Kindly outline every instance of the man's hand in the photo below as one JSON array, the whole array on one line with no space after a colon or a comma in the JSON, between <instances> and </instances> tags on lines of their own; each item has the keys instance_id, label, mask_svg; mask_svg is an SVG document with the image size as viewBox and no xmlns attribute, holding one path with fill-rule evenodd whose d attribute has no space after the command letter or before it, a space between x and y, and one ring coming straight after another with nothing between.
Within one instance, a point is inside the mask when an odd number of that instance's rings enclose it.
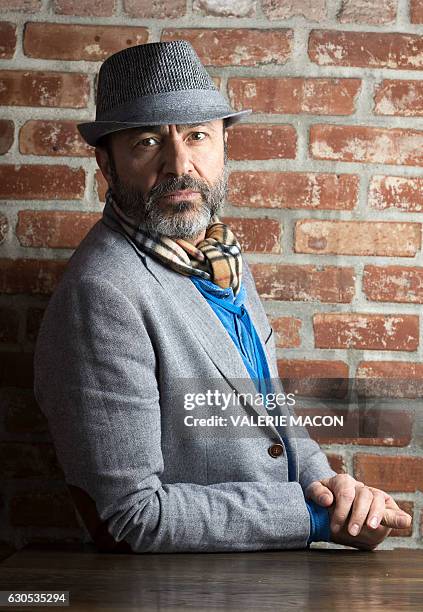
<instances>
[{"instance_id":1,"label":"man's hand","mask_svg":"<svg viewBox=\"0 0 423 612\"><path fill-rule=\"evenodd\" d=\"M389 534L392 528L406 528L410 526L412 519L410 515L400 509L392 497L382 490L368 486L346 474L337 474L336 476L312 482L305 490L305 497L322 506L327 507L330 515L331 538L333 542L360 547L361 540L364 548L374 548ZM347 539L353 543L344 541Z\"/></svg>"}]
</instances>

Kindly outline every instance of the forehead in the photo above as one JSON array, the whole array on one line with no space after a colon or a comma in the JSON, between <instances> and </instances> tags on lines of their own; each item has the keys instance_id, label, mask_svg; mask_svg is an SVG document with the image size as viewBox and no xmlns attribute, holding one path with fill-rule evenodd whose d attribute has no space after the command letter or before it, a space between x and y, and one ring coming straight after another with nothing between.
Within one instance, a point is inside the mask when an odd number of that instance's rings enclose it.
<instances>
[{"instance_id":1,"label":"forehead","mask_svg":"<svg viewBox=\"0 0 423 612\"><path fill-rule=\"evenodd\" d=\"M150 133L165 134L169 133L169 125L148 125L128 129L121 132L121 135L128 138L132 138L133 136L137 136L142 133ZM178 133L186 131L193 128L197 128L208 129L216 132L221 131L223 123L222 119L215 120L201 123L183 124L176 124L176 129Z\"/></svg>"}]
</instances>

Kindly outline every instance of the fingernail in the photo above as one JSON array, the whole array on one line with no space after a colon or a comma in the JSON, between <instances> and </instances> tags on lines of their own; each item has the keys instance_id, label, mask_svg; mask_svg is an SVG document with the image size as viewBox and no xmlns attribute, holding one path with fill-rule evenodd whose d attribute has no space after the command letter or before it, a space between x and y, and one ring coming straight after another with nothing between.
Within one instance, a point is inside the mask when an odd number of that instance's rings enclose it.
<instances>
[{"instance_id":1,"label":"fingernail","mask_svg":"<svg viewBox=\"0 0 423 612\"><path fill-rule=\"evenodd\" d=\"M329 496L326 494L320 495L319 502L323 504L330 500Z\"/></svg>"},{"instance_id":2,"label":"fingernail","mask_svg":"<svg viewBox=\"0 0 423 612\"><path fill-rule=\"evenodd\" d=\"M354 536L355 536L359 533L360 529L359 525L357 524L353 524L350 529L350 534Z\"/></svg>"},{"instance_id":3,"label":"fingernail","mask_svg":"<svg viewBox=\"0 0 423 612\"><path fill-rule=\"evenodd\" d=\"M334 533L338 533L340 530L340 526L339 524L335 524L334 526L333 524L332 531Z\"/></svg>"},{"instance_id":4,"label":"fingernail","mask_svg":"<svg viewBox=\"0 0 423 612\"><path fill-rule=\"evenodd\" d=\"M400 517L399 520L399 528L406 528L408 525L408 519L405 517Z\"/></svg>"},{"instance_id":5,"label":"fingernail","mask_svg":"<svg viewBox=\"0 0 423 612\"><path fill-rule=\"evenodd\" d=\"M378 517L376 516L374 516L369 523L372 528L376 528L378 524Z\"/></svg>"}]
</instances>

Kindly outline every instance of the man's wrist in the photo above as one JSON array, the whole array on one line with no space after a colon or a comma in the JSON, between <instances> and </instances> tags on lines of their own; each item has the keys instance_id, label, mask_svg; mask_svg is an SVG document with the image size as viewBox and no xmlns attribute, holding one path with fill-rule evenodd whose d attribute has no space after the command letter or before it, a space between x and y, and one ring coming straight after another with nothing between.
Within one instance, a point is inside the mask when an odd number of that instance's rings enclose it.
<instances>
[{"instance_id":1,"label":"man's wrist","mask_svg":"<svg viewBox=\"0 0 423 612\"><path fill-rule=\"evenodd\" d=\"M320 506L311 500L307 500L306 503L310 516L310 534L307 543L308 546L311 542L324 541L331 541L330 524L330 517L327 508Z\"/></svg>"}]
</instances>

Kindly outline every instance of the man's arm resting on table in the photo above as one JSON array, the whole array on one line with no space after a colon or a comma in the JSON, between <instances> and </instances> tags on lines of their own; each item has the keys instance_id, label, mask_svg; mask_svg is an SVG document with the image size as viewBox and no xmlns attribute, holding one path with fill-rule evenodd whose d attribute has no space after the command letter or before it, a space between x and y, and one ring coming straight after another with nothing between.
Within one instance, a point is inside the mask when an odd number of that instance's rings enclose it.
<instances>
[{"instance_id":1,"label":"man's arm resting on table","mask_svg":"<svg viewBox=\"0 0 423 612\"><path fill-rule=\"evenodd\" d=\"M310 531L310 519L302 488L298 482L227 482L205 485L184 482L167 484L159 480L164 468L161 447L161 421L155 352L141 317L127 298L108 281L95 278L85 278L62 289L52 308L49 320L56 324L46 326L36 350L35 373L35 394L42 410L46 414L58 457L73 495L83 513L82 517L100 544L113 548L117 542L127 542L133 552L234 551L266 549L305 548Z\"/></svg>"}]
</instances>

